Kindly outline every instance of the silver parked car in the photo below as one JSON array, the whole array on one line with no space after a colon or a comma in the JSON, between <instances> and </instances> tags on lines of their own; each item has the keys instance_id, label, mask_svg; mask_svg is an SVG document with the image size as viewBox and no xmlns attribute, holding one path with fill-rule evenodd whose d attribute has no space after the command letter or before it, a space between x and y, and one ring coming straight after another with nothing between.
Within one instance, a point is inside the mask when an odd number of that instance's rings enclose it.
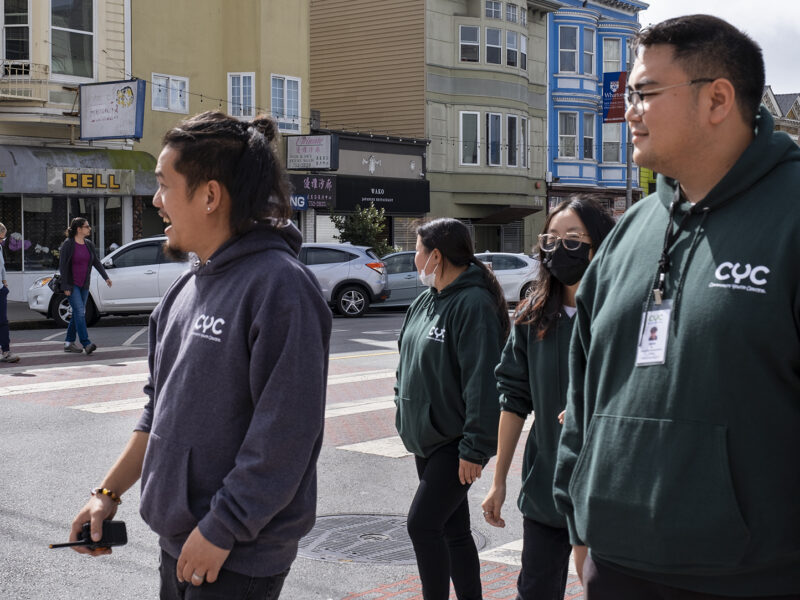
<instances>
[{"instance_id":1,"label":"silver parked car","mask_svg":"<svg viewBox=\"0 0 800 600\"><path fill-rule=\"evenodd\" d=\"M503 290L505 298L508 303L516 303L530 295L533 283L538 275L540 265L540 261L522 253L485 252L476 254L477 258L487 264L492 270Z\"/></svg>"},{"instance_id":2,"label":"silver parked car","mask_svg":"<svg viewBox=\"0 0 800 600\"><path fill-rule=\"evenodd\" d=\"M105 257L102 262L113 282L113 287L108 287L103 281L96 269L92 269L86 312L87 325L93 325L105 314L125 315L151 312L178 276L189 268L189 262L175 262L167 259L162 250L165 235L133 241L118 248ZM63 294L53 294L48 285L53 276L49 275L35 281L26 294L29 308L53 319L57 325L64 327L68 325L72 312L67 297Z\"/></svg>"},{"instance_id":3,"label":"silver parked car","mask_svg":"<svg viewBox=\"0 0 800 600\"><path fill-rule=\"evenodd\" d=\"M390 293L386 288L387 280L385 266L373 249L365 246L356 246L349 243L304 243L301 249L299 258L311 271L317 279L327 302L341 315L347 317L360 317L366 312L371 304L385 301Z\"/></svg>"},{"instance_id":4,"label":"silver parked car","mask_svg":"<svg viewBox=\"0 0 800 600\"><path fill-rule=\"evenodd\" d=\"M391 297L380 307L409 306L414 300L426 287L420 282L414 260L415 251L402 251L385 255L381 259L385 264L388 278L387 287L391 292Z\"/></svg>"}]
</instances>

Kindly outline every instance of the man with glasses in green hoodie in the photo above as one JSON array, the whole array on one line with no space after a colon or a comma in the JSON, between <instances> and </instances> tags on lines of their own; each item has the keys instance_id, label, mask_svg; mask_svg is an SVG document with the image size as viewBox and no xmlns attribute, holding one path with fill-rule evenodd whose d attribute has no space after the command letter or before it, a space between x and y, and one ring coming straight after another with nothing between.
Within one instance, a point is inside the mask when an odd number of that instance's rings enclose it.
<instances>
[{"instance_id":1,"label":"man with glasses in green hoodie","mask_svg":"<svg viewBox=\"0 0 800 600\"><path fill-rule=\"evenodd\" d=\"M671 19L642 31L636 41L636 60L628 79L626 118L631 129L636 163L660 173L656 192L633 207L611 232L584 276L577 298L578 309L570 360L570 388L554 483L555 503L566 518L572 545L590 547L582 572L588 600L763 598L800 598L800 480L795 439L800 428L800 190L800 149L786 134L774 132L771 114L759 105L764 83L763 59L757 43L725 21L703 14ZM657 339L648 339L653 326L658 328Z\"/></svg>"}]
</instances>

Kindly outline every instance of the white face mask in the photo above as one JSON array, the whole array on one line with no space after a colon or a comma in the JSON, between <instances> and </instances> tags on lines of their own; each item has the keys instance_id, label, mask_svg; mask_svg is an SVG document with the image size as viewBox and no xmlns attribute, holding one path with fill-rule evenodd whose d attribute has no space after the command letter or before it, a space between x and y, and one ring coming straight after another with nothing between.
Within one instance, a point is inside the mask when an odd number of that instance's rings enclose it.
<instances>
[{"instance_id":1,"label":"white face mask","mask_svg":"<svg viewBox=\"0 0 800 600\"><path fill-rule=\"evenodd\" d=\"M426 273L425 269L431 257L430 255L423 268L419 273L419 279L422 284L428 287L433 287L435 282L435 272L438 265L435 267L431 273Z\"/></svg>"}]
</instances>

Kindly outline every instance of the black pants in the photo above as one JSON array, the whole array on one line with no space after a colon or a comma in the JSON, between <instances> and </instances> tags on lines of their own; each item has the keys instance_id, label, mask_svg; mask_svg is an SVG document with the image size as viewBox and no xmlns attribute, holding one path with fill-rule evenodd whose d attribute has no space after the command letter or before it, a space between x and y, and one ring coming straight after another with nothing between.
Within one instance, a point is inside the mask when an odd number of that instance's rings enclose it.
<instances>
[{"instance_id":1,"label":"black pants","mask_svg":"<svg viewBox=\"0 0 800 600\"><path fill-rule=\"evenodd\" d=\"M798 596L794 595L786 596L777 596L737 597L708 594L675 588L670 586L652 582L626 574L602 563L593 562L589 553L585 561L583 571L583 581L586 594L586 600L640 600L645 598L655 600L797 600Z\"/></svg>"},{"instance_id":2,"label":"black pants","mask_svg":"<svg viewBox=\"0 0 800 600\"><path fill-rule=\"evenodd\" d=\"M457 441L436 450L428 459L415 457L420 483L410 508L407 522L408 532L414 546L423 592L423 600L445 600L449 598L450 578L459 600L480 600L482 596L478 552L471 534L469 509L467 499L467 493L470 485L462 485L458 479L459 460Z\"/></svg>"},{"instance_id":3,"label":"black pants","mask_svg":"<svg viewBox=\"0 0 800 600\"><path fill-rule=\"evenodd\" d=\"M523 538L522 565L517 582L518 594L516 600L563 600L565 592L569 565L569 557L572 549L567 529L550 527L528 518L523 519Z\"/></svg>"},{"instance_id":4,"label":"black pants","mask_svg":"<svg viewBox=\"0 0 800 600\"><path fill-rule=\"evenodd\" d=\"M273 576L265 577L252 577L233 572L223 568L219 572L217 580L213 583L204 582L201 586L195 586L188 582L179 583L176 572L177 561L162 549L160 567L160 600L277 600L279 596L289 570Z\"/></svg>"}]
</instances>

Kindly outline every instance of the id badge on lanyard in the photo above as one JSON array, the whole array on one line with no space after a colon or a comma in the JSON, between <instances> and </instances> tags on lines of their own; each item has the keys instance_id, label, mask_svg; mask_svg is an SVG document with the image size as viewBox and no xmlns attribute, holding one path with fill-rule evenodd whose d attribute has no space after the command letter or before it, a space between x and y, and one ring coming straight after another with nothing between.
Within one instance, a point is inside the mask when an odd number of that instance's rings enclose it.
<instances>
[{"instance_id":1,"label":"id badge on lanyard","mask_svg":"<svg viewBox=\"0 0 800 600\"><path fill-rule=\"evenodd\" d=\"M664 298L660 304L652 305L649 310L643 313L640 328L641 333L638 342L635 366L644 366L660 364L664 364L666 359L666 351L668 340L672 301Z\"/></svg>"}]
</instances>

